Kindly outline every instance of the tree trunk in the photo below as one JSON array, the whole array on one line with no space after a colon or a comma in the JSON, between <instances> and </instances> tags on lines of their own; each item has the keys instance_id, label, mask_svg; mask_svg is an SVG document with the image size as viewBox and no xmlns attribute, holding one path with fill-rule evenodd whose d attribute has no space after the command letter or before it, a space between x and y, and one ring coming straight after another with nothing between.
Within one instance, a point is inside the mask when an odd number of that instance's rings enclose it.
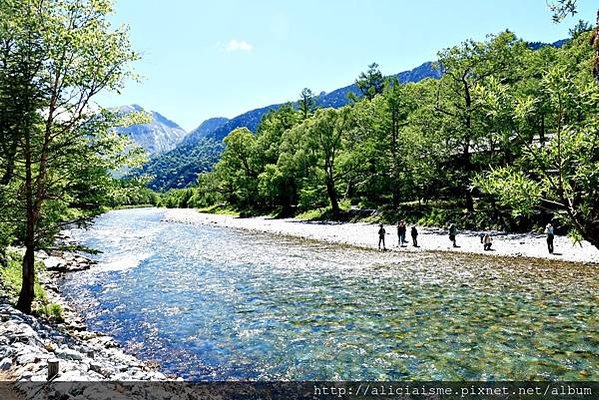
<instances>
[{"instance_id":1,"label":"tree trunk","mask_svg":"<svg viewBox=\"0 0 599 400\"><path fill-rule=\"evenodd\" d=\"M399 118L395 109L392 111L391 132L391 151L392 163L391 161L392 169L392 180L392 197L393 209L398 210L400 201L399 184L399 175L398 150L399 128Z\"/></svg>"},{"instance_id":2,"label":"tree trunk","mask_svg":"<svg viewBox=\"0 0 599 400\"><path fill-rule=\"evenodd\" d=\"M297 203L297 186L294 180L289 180L284 186L284 192L281 199L283 204L282 205L281 217L289 217L293 216L294 212L294 207Z\"/></svg>"},{"instance_id":3,"label":"tree trunk","mask_svg":"<svg viewBox=\"0 0 599 400\"><path fill-rule=\"evenodd\" d=\"M23 259L22 282L22 287L18 298L17 309L27 314L30 314L32 310L32 305L35 293L34 292L35 273L34 258L34 248L33 244L27 244L25 255Z\"/></svg>"},{"instance_id":4,"label":"tree trunk","mask_svg":"<svg viewBox=\"0 0 599 400\"><path fill-rule=\"evenodd\" d=\"M23 259L22 280L22 285L17 305L17 309L25 313L30 314L32 309L32 304L34 297L35 268L34 263L35 238L36 214L33 184L32 159L31 143L29 133L25 135L24 157L25 155L25 203L27 219L25 241L26 251Z\"/></svg>"},{"instance_id":5,"label":"tree trunk","mask_svg":"<svg viewBox=\"0 0 599 400\"><path fill-rule=\"evenodd\" d=\"M465 121L466 135L463 154L464 168L466 175L466 181L467 183L464 187L464 192L467 210L473 213L474 209L472 194L469 185L472 169L470 149L470 144L472 136L472 118L471 114L472 108L472 100L470 92L470 86L464 77L463 82L465 90L465 95L466 117Z\"/></svg>"},{"instance_id":6,"label":"tree trunk","mask_svg":"<svg viewBox=\"0 0 599 400\"><path fill-rule=\"evenodd\" d=\"M599 250L599 230L594 230L596 231L589 232L586 236L586 240L588 240L593 246Z\"/></svg>"},{"instance_id":7,"label":"tree trunk","mask_svg":"<svg viewBox=\"0 0 599 400\"><path fill-rule=\"evenodd\" d=\"M339 207L337 194L334 182L332 178L328 176L327 175L326 183L327 193L330 201L332 213L335 215L339 213L340 209Z\"/></svg>"}]
</instances>

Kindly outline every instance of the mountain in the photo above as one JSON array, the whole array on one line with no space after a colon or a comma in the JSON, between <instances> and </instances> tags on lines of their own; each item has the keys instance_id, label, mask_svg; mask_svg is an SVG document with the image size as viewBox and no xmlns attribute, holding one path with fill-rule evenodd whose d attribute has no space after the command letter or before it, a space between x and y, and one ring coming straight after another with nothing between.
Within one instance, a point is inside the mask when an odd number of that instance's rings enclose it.
<instances>
[{"instance_id":1,"label":"mountain","mask_svg":"<svg viewBox=\"0 0 599 400\"><path fill-rule=\"evenodd\" d=\"M133 176L143 174L151 177L148 187L154 190L161 190L183 188L196 181L199 173L203 172L210 171L212 167L219 159L225 144L207 138L200 138L195 144L181 144L174 149L152 159L140 169L133 172Z\"/></svg>"},{"instance_id":2,"label":"mountain","mask_svg":"<svg viewBox=\"0 0 599 400\"><path fill-rule=\"evenodd\" d=\"M283 104L275 104L249 111L230 120L207 136L213 139L220 141L225 137L233 130L240 127L246 127L253 132L255 132L263 116L272 110L278 109ZM319 95L315 97L316 104L320 107L324 108L328 107L339 108L349 103L348 95L352 93L359 97L363 96L355 83L354 84L335 90L329 93L323 92ZM395 75L394 76L402 83L418 82L424 79L429 78L438 79L441 75L441 71L434 69L432 62L427 62L409 71L405 71Z\"/></svg>"},{"instance_id":3,"label":"mountain","mask_svg":"<svg viewBox=\"0 0 599 400\"><path fill-rule=\"evenodd\" d=\"M553 47L560 48L562 47L569 42L570 39L562 39L550 44L541 42L530 42L528 43L528 47L532 50L536 50L541 49L541 48L550 46Z\"/></svg>"},{"instance_id":4,"label":"mountain","mask_svg":"<svg viewBox=\"0 0 599 400\"><path fill-rule=\"evenodd\" d=\"M229 118L219 117L211 118L205 121L192 131L186 136L184 138L180 144L183 146L197 143L200 140L211 134L212 132L221 127L229 121Z\"/></svg>"},{"instance_id":5,"label":"mountain","mask_svg":"<svg viewBox=\"0 0 599 400\"><path fill-rule=\"evenodd\" d=\"M198 127L192 131L173 149L154 157L145 165L134 173L147 175L152 177L147 186L154 190L160 190L176 188L183 188L196 181L198 173L209 171L218 160L224 147L222 142L209 138L214 131L228 122L228 118L212 118L205 121Z\"/></svg>"},{"instance_id":6,"label":"mountain","mask_svg":"<svg viewBox=\"0 0 599 400\"><path fill-rule=\"evenodd\" d=\"M174 122L155 111L148 112L151 118L151 122L146 124L138 124L123 128L117 128L119 133L127 135L137 144L148 152L152 157L166 152L175 148L188 133ZM125 114L145 111L140 105L135 105L119 106L119 111Z\"/></svg>"},{"instance_id":7,"label":"mountain","mask_svg":"<svg viewBox=\"0 0 599 400\"><path fill-rule=\"evenodd\" d=\"M229 120L225 118L214 118L206 120L197 128L186 136L176 148L153 157L138 173L144 173L153 177L148 186L155 190L166 190L174 188L183 188L196 181L198 173L210 170L217 161L224 147L222 140L233 130L240 127L246 127L255 133L263 116L272 110L280 108L283 104L275 104L249 111ZM319 107L328 107L339 108L349 103L348 94L353 93L360 98L361 94L355 83L328 93L323 92L314 98ZM433 68L433 63L427 62L412 70L403 72L395 75L401 83L417 82L427 78L437 79L441 76L441 72Z\"/></svg>"}]
</instances>

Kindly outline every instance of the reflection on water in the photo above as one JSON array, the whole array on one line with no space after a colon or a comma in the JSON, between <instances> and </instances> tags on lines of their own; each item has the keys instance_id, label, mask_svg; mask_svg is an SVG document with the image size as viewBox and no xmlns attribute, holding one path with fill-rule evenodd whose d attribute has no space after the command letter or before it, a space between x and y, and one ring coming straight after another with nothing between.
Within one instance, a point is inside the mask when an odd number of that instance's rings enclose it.
<instances>
[{"instance_id":1,"label":"reflection on water","mask_svg":"<svg viewBox=\"0 0 599 400\"><path fill-rule=\"evenodd\" d=\"M461 255L426 253L382 253L212 227L161 222L162 210L146 209L116 211L103 215L89 231L74 233L88 246L101 250L101 268L71 275L64 285L65 292L87 317L89 328L110 334L139 357L159 361L163 370L194 380L267 379L313 380L376 379L456 380L461 379L532 379L599 380L599 280L597 267L539 261L498 259Z\"/></svg>"}]
</instances>

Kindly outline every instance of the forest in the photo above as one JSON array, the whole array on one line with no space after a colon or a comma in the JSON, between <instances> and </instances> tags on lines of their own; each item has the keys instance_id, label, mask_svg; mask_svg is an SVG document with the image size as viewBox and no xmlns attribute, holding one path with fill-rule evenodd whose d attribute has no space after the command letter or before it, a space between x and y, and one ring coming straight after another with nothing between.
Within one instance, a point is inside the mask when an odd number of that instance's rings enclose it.
<instances>
[{"instance_id":1,"label":"forest","mask_svg":"<svg viewBox=\"0 0 599 400\"><path fill-rule=\"evenodd\" d=\"M571 38L560 47L530 45L510 31L490 35L483 41L468 40L456 46L440 51L435 66L444 73L441 78L406 84L384 77L375 63L355 81L363 94L341 109L316 109L310 90L304 90L295 108L291 103L266 115L255 134L244 128L235 129L224 139L225 149L212 172L201 173L193 188L169 191L162 199L162 204L171 207L194 207L215 210L232 210L244 215L267 214L305 218L348 220L372 215L364 210L377 210L374 219L391 223L401 218L428 225L445 226L451 221L465 228L523 231L537 228L551 221L556 222L559 230L577 239L584 238L599 248L599 94L594 66L597 48L597 31L581 20L571 31Z\"/></svg>"}]
</instances>

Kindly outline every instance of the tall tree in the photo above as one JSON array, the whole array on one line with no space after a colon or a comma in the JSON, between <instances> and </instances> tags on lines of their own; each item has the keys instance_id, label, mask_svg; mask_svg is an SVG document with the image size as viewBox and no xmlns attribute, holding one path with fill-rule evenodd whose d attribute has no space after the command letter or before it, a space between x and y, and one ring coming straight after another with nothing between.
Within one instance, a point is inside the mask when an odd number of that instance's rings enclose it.
<instances>
[{"instance_id":1,"label":"tall tree","mask_svg":"<svg viewBox=\"0 0 599 400\"><path fill-rule=\"evenodd\" d=\"M107 142L98 139L98 135L106 130L101 128L109 118L97 118L97 111L91 108L91 99L104 89L119 90L125 78L131 75L129 64L138 57L131 49L125 27L113 30L107 19L112 10L112 2L108 0L66 0L62 1L40 0L6 0L0 6L3 11L18 15L19 34L11 39L11 30L1 29L0 43L12 42L9 52L15 64L21 68L19 75L25 83L17 87L24 92L14 93L9 86L3 87L4 95L36 111L27 115L27 119L16 121L14 127L8 130L11 139L16 139L18 151L15 156L22 167L12 178L19 189L24 224L22 236L26 251L23 260L22 286L17 305L20 310L30 313L34 296L34 250L56 230L60 212L65 210L65 204L73 200L70 180L77 175L95 174L94 168L84 168L81 158L82 153L92 149L100 151Z\"/></svg>"},{"instance_id":2,"label":"tall tree","mask_svg":"<svg viewBox=\"0 0 599 400\"><path fill-rule=\"evenodd\" d=\"M596 172L599 168L599 120L597 112L599 108L599 90L590 78L588 71L586 82L578 79L563 65L558 65L551 68L543 79L543 89L547 93L541 100L529 97L518 99L515 107L508 107L514 114L514 118L524 124L528 121L527 116L534 108L534 102L547 101L549 111L553 116L551 130L553 134L549 143L542 147L525 142L526 150L525 156L512 166L497 168L477 178L476 183L487 192L498 196L503 204L510 207L517 213L530 214L540 206L556 212L563 221L574 228L572 232L576 237L584 238L599 249L599 177Z\"/></svg>"},{"instance_id":3,"label":"tall tree","mask_svg":"<svg viewBox=\"0 0 599 400\"><path fill-rule=\"evenodd\" d=\"M443 50L439 54L438 64L445 74L440 81L437 104L437 112L445 115L452 126L455 145L459 150L460 167L463 172L463 185L462 189L468 210L473 211L474 207L471 190L469 183L475 168L472 158L472 153L479 139L486 133L478 123L476 102L474 97L474 87L493 77L501 79L513 79L514 66L518 64L521 53L526 49L526 45L511 32L507 31L495 36L490 36L486 42L467 41L458 46Z\"/></svg>"},{"instance_id":4,"label":"tall tree","mask_svg":"<svg viewBox=\"0 0 599 400\"><path fill-rule=\"evenodd\" d=\"M242 209L257 209L260 205L260 200L258 197L258 177L260 172L259 165L256 165L256 136L245 127L235 129L225 137L224 142L226 146L220 160L215 167L215 174L220 177L223 184L223 193L226 197L226 200Z\"/></svg>"},{"instance_id":5,"label":"tall tree","mask_svg":"<svg viewBox=\"0 0 599 400\"><path fill-rule=\"evenodd\" d=\"M304 88L300 94L300 98L298 103L300 112L301 112L303 120L308 119L313 113L316 109L316 102L314 98L313 92L308 88Z\"/></svg>"},{"instance_id":6,"label":"tall tree","mask_svg":"<svg viewBox=\"0 0 599 400\"><path fill-rule=\"evenodd\" d=\"M366 99L371 100L378 94L383 92L385 84L385 80L381 72L377 63L373 63L368 66L368 71L361 73L356 81L356 85Z\"/></svg>"},{"instance_id":7,"label":"tall tree","mask_svg":"<svg viewBox=\"0 0 599 400\"><path fill-rule=\"evenodd\" d=\"M320 168L323 173L324 184L331 208L333 215L340 213L338 187L339 172L337 169L337 160L343 148L349 128L348 109L334 110L336 109L327 108L318 111L308 125L304 143L307 154L312 154L316 165Z\"/></svg>"}]
</instances>

